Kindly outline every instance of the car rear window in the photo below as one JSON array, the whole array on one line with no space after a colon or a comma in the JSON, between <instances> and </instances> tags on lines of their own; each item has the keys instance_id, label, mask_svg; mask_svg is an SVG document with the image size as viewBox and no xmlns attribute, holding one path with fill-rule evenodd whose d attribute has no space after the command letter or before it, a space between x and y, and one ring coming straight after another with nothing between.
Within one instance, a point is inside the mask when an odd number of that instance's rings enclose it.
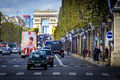
<instances>
[{"instance_id":1,"label":"car rear window","mask_svg":"<svg viewBox=\"0 0 120 80\"><path fill-rule=\"evenodd\" d=\"M42 51L44 50L42 50L38 52L40 52L40 53L48 55L51 55L51 51L47 50Z\"/></svg>"},{"instance_id":2,"label":"car rear window","mask_svg":"<svg viewBox=\"0 0 120 80\"><path fill-rule=\"evenodd\" d=\"M43 58L44 58L44 54L36 53L31 53L29 57L30 58L34 59L35 57L35 59L38 58L36 59Z\"/></svg>"}]
</instances>

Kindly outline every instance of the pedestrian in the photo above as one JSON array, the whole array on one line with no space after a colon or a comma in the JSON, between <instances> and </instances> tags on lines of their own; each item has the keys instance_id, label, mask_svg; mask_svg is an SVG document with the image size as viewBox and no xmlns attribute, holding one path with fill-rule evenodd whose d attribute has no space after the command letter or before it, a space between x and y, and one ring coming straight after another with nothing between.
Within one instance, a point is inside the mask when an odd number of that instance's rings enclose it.
<instances>
[{"instance_id":1,"label":"pedestrian","mask_svg":"<svg viewBox=\"0 0 120 80\"><path fill-rule=\"evenodd\" d=\"M96 51L96 61L99 61L99 56L100 52L101 52L99 48L97 48Z\"/></svg>"},{"instance_id":2,"label":"pedestrian","mask_svg":"<svg viewBox=\"0 0 120 80\"><path fill-rule=\"evenodd\" d=\"M109 51L107 47L106 47L105 51L106 55L106 58L108 58L108 55Z\"/></svg>"},{"instance_id":3,"label":"pedestrian","mask_svg":"<svg viewBox=\"0 0 120 80\"><path fill-rule=\"evenodd\" d=\"M83 50L83 58L85 58L86 54L86 50L84 48Z\"/></svg>"},{"instance_id":4,"label":"pedestrian","mask_svg":"<svg viewBox=\"0 0 120 80\"><path fill-rule=\"evenodd\" d=\"M93 52L93 60L96 61L96 46Z\"/></svg>"},{"instance_id":5,"label":"pedestrian","mask_svg":"<svg viewBox=\"0 0 120 80\"><path fill-rule=\"evenodd\" d=\"M89 54L89 50L87 48L86 50L86 56L90 55Z\"/></svg>"},{"instance_id":6,"label":"pedestrian","mask_svg":"<svg viewBox=\"0 0 120 80\"><path fill-rule=\"evenodd\" d=\"M70 50L71 49L67 48L67 54L69 55Z\"/></svg>"}]
</instances>

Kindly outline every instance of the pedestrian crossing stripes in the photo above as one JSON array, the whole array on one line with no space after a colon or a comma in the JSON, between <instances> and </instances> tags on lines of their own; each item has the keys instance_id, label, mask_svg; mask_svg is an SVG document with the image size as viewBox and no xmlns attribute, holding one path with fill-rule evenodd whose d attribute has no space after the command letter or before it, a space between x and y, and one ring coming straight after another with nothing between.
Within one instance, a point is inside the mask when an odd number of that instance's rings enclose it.
<instances>
[{"instance_id":1,"label":"pedestrian crossing stripes","mask_svg":"<svg viewBox=\"0 0 120 80\"><path fill-rule=\"evenodd\" d=\"M1 67L7 67L7 65L1 65Z\"/></svg>"},{"instance_id":2,"label":"pedestrian crossing stripes","mask_svg":"<svg viewBox=\"0 0 120 80\"><path fill-rule=\"evenodd\" d=\"M76 76L77 75L76 72L69 72L69 75L72 76Z\"/></svg>"},{"instance_id":3,"label":"pedestrian crossing stripes","mask_svg":"<svg viewBox=\"0 0 120 80\"><path fill-rule=\"evenodd\" d=\"M93 76L93 73L88 73L87 71L86 76Z\"/></svg>"},{"instance_id":4,"label":"pedestrian crossing stripes","mask_svg":"<svg viewBox=\"0 0 120 80\"><path fill-rule=\"evenodd\" d=\"M13 65L13 67L19 67L19 65Z\"/></svg>"},{"instance_id":5,"label":"pedestrian crossing stripes","mask_svg":"<svg viewBox=\"0 0 120 80\"><path fill-rule=\"evenodd\" d=\"M81 74L79 74L76 72L69 72L65 73L57 72L52 72L46 75L48 75L58 76L62 75L75 76L79 76ZM40 76L45 75L47 74L43 72L35 72L33 73L29 73L30 77L31 75L36 76ZM24 76L29 74L27 73L21 72L17 72L11 75L21 76L25 75ZM106 77L110 77L109 73L100 73L99 76ZM84 75L89 76L93 76L95 74L88 72L87 72L83 74L82 73L83 77ZM11 74L12 73L8 73L2 72L1 71L0 76L3 76ZM98 74L97 73L97 75L98 75Z\"/></svg>"},{"instance_id":6,"label":"pedestrian crossing stripes","mask_svg":"<svg viewBox=\"0 0 120 80\"><path fill-rule=\"evenodd\" d=\"M104 76L108 77L110 75L107 73L102 73L102 76Z\"/></svg>"},{"instance_id":7,"label":"pedestrian crossing stripes","mask_svg":"<svg viewBox=\"0 0 120 80\"><path fill-rule=\"evenodd\" d=\"M60 75L60 72L54 72L51 74L56 75Z\"/></svg>"},{"instance_id":8,"label":"pedestrian crossing stripes","mask_svg":"<svg viewBox=\"0 0 120 80\"><path fill-rule=\"evenodd\" d=\"M17 72L16 74L17 76L22 75L24 75L24 72Z\"/></svg>"},{"instance_id":9,"label":"pedestrian crossing stripes","mask_svg":"<svg viewBox=\"0 0 120 80\"><path fill-rule=\"evenodd\" d=\"M35 72L34 75L42 75L42 73L40 72Z\"/></svg>"},{"instance_id":10,"label":"pedestrian crossing stripes","mask_svg":"<svg viewBox=\"0 0 120 80\"><path fill-rule=\"evenodd\" d=\"M8 73L0 73L0 76L4 76Z\"/></svg>"}]
</instances>

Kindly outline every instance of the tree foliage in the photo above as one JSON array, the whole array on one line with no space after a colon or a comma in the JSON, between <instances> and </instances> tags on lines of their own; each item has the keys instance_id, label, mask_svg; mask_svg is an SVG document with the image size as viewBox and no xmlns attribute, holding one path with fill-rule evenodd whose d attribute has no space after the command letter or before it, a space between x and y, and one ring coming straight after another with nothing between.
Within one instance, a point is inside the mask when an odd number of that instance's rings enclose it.
<instances>
[{"instance_id":1,"label":"tree foliage","mask_svg":"<svg viewBox=\"0 0 120 80\"><path fill-rule=\"evenodd\" d=\"M108 2L107 1L109 0L62 0L62 6L60 7L58 19L58 24L56 28L55 34L54 34L56 39L60 39L61 37L65 37L66 33L66 32L70 32L73 29L74 30L82 28L84 28L88 27L89 23L92 23L95 27L101 24L102 19L103 19L110 14L108 6ZM113 8L117 0L111 0L111 4L112 8Z\"/></svg>"},{"instance_id":2,"label":"tree foliage","mask_svg":"<svg viewBox=\"0 0 120 80\"><path fill-rule=\"evenodd\" d=\"M14 26L13 23L2 23L2 27L0 28L1 30L1 36L0 37L3 42L9 42L20 43L21 41L22 27L18 26Z\"/></svg>"}]
</instances>

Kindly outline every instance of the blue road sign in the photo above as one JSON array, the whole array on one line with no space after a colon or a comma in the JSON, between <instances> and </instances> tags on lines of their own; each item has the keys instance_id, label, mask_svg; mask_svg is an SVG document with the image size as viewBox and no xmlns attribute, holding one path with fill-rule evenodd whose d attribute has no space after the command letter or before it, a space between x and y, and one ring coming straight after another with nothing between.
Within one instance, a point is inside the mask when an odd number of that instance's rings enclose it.
<instances>
[{"instance_id":1,"label":"blue road sign","mask_svg":"<svg viewBox=\"0 0 120 80\"><path fill-rule=\"evenodd\" d=\"M112 32L107 32L107 38L111 39L113 36Z\"/></svg>"}]
</instances>

